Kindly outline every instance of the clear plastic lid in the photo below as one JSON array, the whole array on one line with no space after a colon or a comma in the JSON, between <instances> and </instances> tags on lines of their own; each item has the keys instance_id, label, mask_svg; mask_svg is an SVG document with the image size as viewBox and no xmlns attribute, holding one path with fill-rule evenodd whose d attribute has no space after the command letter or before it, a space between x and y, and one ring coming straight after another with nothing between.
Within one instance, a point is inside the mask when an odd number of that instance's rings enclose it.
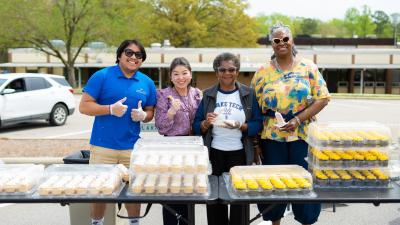
<instances>
[{"instance_id":1,"label":"clear plastic lid","mask_svg":"<svg viewBox=\"0 0 400 225\"><path fill-rule=\"evenodd\" d=\"M136 174L132 179L133 181L130 185L129 191L128 193L132 195L147 195L151 196L156 195L164 195L168 196L181 195L207 195L209 189L208 184L208 180L207 175L201 174L183 174L185 175L177 174Z\"/></svg>"},{"instance_id":2,"label":"clear plastic lid","mask_svg":"<svg viewBox=\"0 0 400 225\"><path fill-rule=\"evenodd\" d=\"M203 140L201 136L163 136L159 137L145 137L138 139L138 140L135 144L135 150L137 147L155 145L157 146L162 145L198 145L202 146L203 144Z\"/></svg>"},{"instance_id":3,"label":"clear plastic lid","mask_svg":"<svg viewBox=\"0 0 400 225\"><path fill-rule=\"evenodd\" d=\"M308 161L310 165L315 168L331 168L335 169L344 168L352 169L361 168L387 167L389 162L389 150L385 148L354 149L350 148L342 149L331 149L327 148L325 149L321 149L310 147L308 154Z\"/></svg>"},{"instance_id":4,"label":"clear plastic lid","mask_svg":"<svg viewBox=\"0 0 400 225\"><path fill-rule=\"evenodd\" d=\"M62 164L49 166L45 171L45 178L38 188L38 194L44 196L55 196L59 197L72 196L82 197L86 196L97 197L106 195L107 196L111 195L116 196L122 188L122 178L124 174L120 167L117 165L110 165L100 164L92 165Z\"/></svg>"},{"instance_id":5,"label":"clear plastic lid","mask_svg":"<svg viewBox=\"0 0 400 225\"><path fill-rule=\"evenodd\" d=\"M24 164L0 164L0 195L22 195L31 194L35 189L37 185L43 177L44 173L44 165Z\"/></svg>"},{"instance_id":6,"label":"clear plastic lid","mask_svg":"<svg viewBox=\"0 0 400 225\"><path fill-rule=\"evenodd\" d=\"M330 169L323 169L325 170L317 169L312 169L313 173L315 187L322 188L384 188L388 188L390 183L390 174L388 169L374 168L369 169L364 169L354 170L336 169L338 170Z\"/></svg>"},{"instance_id":7,"label":"clear plastic lid","mask_svg":"<svg viewBox=\"0 0 400 225\"><path fill-rule=\"evenodd\" d=\"M381 147L388 146L391 140L391 133L390 128L382 124L375 122L315 122L310 124L308 132L307 142L314 147L331 147L352 148L356 147L360 148L367 147Z\"/></svg>"},{"instance_id":8,"label":"clear plastic lid","mask_svg":"<svg viewBox=\"0 0 400 225\"><path fill-rule=\"evenodd\" d=\"M143 150L137 151L133 151L131 157L131 170L135 173L208 173L209 171L208 151L201 150L198 149L194 151L168 150L168 148L165 148L158 151L152 150L145 151Z\"/></svg>"},{"instance_id":9,"label":"clear plastic lid","mask_svg":"<svg viewBox=\"0 0 400 225\"><path fill-rule=\"evenodd\" d=\"M294 165L275 165L271 166L240 166L231 168L230 173L230 184L234 192L240 195L252 194L257 195L274 192L275 193L300 194L309 194L312 190L312 177L309 172L300 166Z\"/></svg>"}]
</instances>

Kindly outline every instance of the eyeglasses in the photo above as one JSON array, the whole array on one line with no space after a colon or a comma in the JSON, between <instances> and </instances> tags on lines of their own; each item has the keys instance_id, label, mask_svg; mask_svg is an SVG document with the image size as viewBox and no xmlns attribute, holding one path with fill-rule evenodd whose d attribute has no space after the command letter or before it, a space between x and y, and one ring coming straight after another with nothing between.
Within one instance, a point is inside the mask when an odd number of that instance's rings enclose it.
<instances>
[{"instance_id":1,"label":"eyeglasses","mask_svg":"<svg viewBox=\"0 0 400 225\"><path fill-rule=\"evenodd\" d=\"M135 56L135 58L140 59L144 58L143 57L143 56L142 52L136 52L131 49L127 48L124 51L125 56L129 57L129 58L133 56L134 54Z\"/></svg>"},{"instance_id":2,"label":"eyeglasses","mask_svg":"<svg viewBox=\"0 0 400 225\"><path fill-rule=\"evenodd\" d=\"M225 72L231 73L235 73L237 69L238 68L233 67L229 68L221 68L223 67L219 68L216 70L220 73L227 73Z\"/></svg>"},{"instance_id":3,"label":"eyeglasses","mask_svg":"<svg viewBox=\"0 0 400 225\"><path fill-rule=\"evenodd\" d=\"M282 43L281 42L285 43L289 43L287 42L291 39L289 37L285 37L281 39L279 38L275 38L271 41L273 41L273 43L278 44Z\"/></svg>"}]
</instances>

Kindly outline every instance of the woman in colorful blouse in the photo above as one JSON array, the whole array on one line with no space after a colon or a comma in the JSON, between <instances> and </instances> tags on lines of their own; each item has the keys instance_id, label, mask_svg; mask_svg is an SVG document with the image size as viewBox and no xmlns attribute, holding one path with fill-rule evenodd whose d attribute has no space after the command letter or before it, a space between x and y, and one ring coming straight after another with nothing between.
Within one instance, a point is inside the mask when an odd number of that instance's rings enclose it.
<instances>
[{"instance_id":1,"label":"woman in colorful blouse","mask_svg":"<svg viewBox=\"0 0 400 225\"><path fill-rule=\"evenodd\" d=\"M292 35L289 27L282 24L277 24L271 28L269 36L274 53L269 64L260 68L255 74L252 80L252 85L255 90L258 103L264 116L263 127L259 143L261 148L257 148L256 152L260 155L261 160L264 165L295 164L302 166L307 169L308 165L304 158L307 156L308 145L305 141L307 134L307 129L314 116L324 108L328 103L330 96L325 82L316 65L310 60L297 58ZM302 224L312 224L316 222L320 213L321 208L320 204L293 204L292 208L296 220ZM271 220L273 225L279 225L282 217L286 208L286 204L277 205L269 212L263 215L264 220ZM281 113L286 123L279 123L274 115L277 112ZM263 211L269 205L258 205L260 211Z\"/></svg>"},{"instance_id":2,"label":"woman in colorful blouse","mask_svg":"<svg viewBox=\"0 0 400 225\"><path fill-rule=\"evenodd\" d=\"M170 87L157 91L157 99L155 123L159 133L166 136L184 136L191 135L192 133L191 129L194 117L201 100L201 91L198 89L191 86L192 75L191 71L191 67L187 59L182 57L180 58L175 58L172 62L169 69L170 81ZM163 208L163 215L164 225L175 225L179 223L175 216L164 207ZM188 210L187 205L167 205L185 218L188 216ZM182 221L180 224L187 224Z\"/></svg>"}]
</instances>

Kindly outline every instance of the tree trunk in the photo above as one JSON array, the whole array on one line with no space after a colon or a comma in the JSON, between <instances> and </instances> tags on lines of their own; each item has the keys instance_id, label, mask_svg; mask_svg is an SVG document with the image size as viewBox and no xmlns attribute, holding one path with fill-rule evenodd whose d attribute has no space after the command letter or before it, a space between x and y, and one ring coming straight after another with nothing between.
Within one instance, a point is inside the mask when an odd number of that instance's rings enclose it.
<instances>
[{"instance_id":1,"label":"tree trunk","mask_svg":"<svg viewBox=\"0 0 400 225\"><path fill-rule=\"evenodd\" d=\"M67 65L66 67L68 79L68 81L73 88L75 88L77 86L75 76L75 69L73 64L69 64L71 65Z\"/></svg>"},{"instance_id":2,"label":"tree trunk","mask_svg":"<svg viewBox=\"0 0 400 225\"><path fill-rule=\"evenodd\" d=\"M5 48L1 47L0 50L0 63L4 63L8 62L8 55L7 48Z\"/></svg>"}]
</instances>

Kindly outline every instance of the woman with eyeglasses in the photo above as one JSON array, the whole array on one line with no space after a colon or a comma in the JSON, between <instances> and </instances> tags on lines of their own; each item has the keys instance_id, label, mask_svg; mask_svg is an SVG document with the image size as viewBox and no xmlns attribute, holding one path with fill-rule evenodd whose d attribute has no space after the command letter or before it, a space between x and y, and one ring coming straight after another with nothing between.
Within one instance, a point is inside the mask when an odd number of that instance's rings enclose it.
<instances>
[{"instance_id":1,"label":"woman with eyeglasses","mask_svg":"<svg viewBox=\"0 0 400 225\"><path fill-rule=\"evenodd\" d=\"M234 166L245 165L249 165L253 163L254 150L253 146L252 137L257 135L262 126L261 121L262 121L260 111L255 97L254 90L238 82L237 78L239 74L240 64L238 57L230 53L223 53L214 58L213 67L219 83L204 91L203 98L197 110L193 125L194 134L203 135L204 143L209 148L209 156L212 167L212 174L218 176L225 172L229 172L230 168ZM232 205L230 209L230 216L228 216L228 205L216 204L214 205L207 205L207 211L208 225L236 225L243 224L243 210L244 205Z\"/></svg>"},{"instance_id":2,"label":"woman with eyeglasses","mask_svg":"<svg viewBox=\"0 0 400 225\"><path fill-rule=\"evenodd\" d=\"M119 46L116 53L116 65L111 66L100 70L91 76L84 88L79 108L81 113L91 116L95 116L90 142L90 164L122 164L129 168L131 152L136 142L140 137L140 122L148 122L152 120L156 103L156 88L152 79L138 70L146 58L146 53L142 44L136 40L125 40ZM92 225L103 225L106 207L106 203L92 203L91 210ZM140 208L140 204L125 204L129 217L135 217L139 216ZM130 219L129 225L139 225L139 219Z\"/></svg>"},{"instance_id":3,"label":"woman with eyeglasses","mask_svg":"<svg viewBox=\"0 0 400 225\"><path fill-rule=\"evenodd\" d=\"M317 67L312 61L296 57L297 52L294 45L292 33L288 26L279 23L271 27L269 35L273 50L273 54L269 64L260 68L255 74L251 83L255 89L256 97L264 118L262 132L256 147L256 153L261 159L263 165L297 164L308 170L308 165L305 159L308 149L308 145L305 141L307 134L307 129L316 114L322 110L328 103L330 96L325 82ZM321 204L293 204L292 209L296 220L302 224L312 224L316 222L320 213L321 208ZM279 225L286 208L286 204L281 204L273 207L272 210L263 215L263 220L271 220L273 225ZM269 205L264 205L258 204L259 211L266 209ZM276 118L276 113L280 113L285 121L279 122L278 115Z\"/></svg>"},{"instance_id":4,"label":"woman with eyeglasses","mask_svg":"<svg viewBox=\"0 0 400 225\"><path fill-rule=\"evenodd\" d=\"M169 87L162 89L157 92L157 101L155 117L155 125L161 135L170 136L185 136L192 135L192 125L195 113L200 103L202 95L200 90L191 86L192 76L191 67L187 59L182 57L174 59L171 63L169 70L169 78L170 80ZM187 205L170 204L163 208L163 217L164 225L168 225L187 224L183 221L178 221L175 215L170 212L167 207L172 208L173 210L184 218L188 218L188 209Z\"/></svg>"}]
</instances>

